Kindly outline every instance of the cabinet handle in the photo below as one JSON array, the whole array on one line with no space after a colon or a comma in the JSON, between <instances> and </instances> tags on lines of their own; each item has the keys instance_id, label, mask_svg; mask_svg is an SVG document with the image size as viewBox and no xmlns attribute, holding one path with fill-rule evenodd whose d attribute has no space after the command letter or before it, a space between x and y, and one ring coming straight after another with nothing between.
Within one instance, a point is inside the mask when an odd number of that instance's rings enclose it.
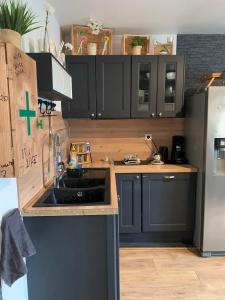
<instances>
[{"instance_id":1,"label":"cabinet handle","mask_svg":"<svg viewBox=\"0 0 225 300\"><path fill-rule=\"evenodd\" d=\"M151 117L155 117L155 113L153 113L152 112Z\"/></svg>"},{"instance_id":2,"label":"cabinet handle","mask_svg":"<svg viewBox=\"0 0 225 300\"><path fill-rule=\"evenodd\" d=\"M98 113L98 116L101 117L103 115L100 113Z\"/></svg>"},{"instance_id":3,"label":"cabinet handle","mask_svg":"<svg viewBox=\"0 0 225 300\"><path fill-rule=\"evenodd\" d=\"M120 201L120 195L118 193L117 197L119 203Z\"/></svg>"},{"instance_id":4,"label":"cabinet handle","mask_svg":"<svg viewBox=\"0 0 225 300\"><path fill-rule=\"evenodd\" d=\"M139 175L136 175L135 179L138 179L136 180L140 179L140 176Z\"/></svg>"},{"instance_id":5,"label":"cabinet handle","mask_svg":"<svg viewBox=\"0 0 225 300\"><path fill-rule=\"evenodd\" d=\"M175 176L164 176L164 179L167 180L171 180L175 179Z\"/></svg>"},{"instance_id":6,"label":"cabinet handle","mask_svg":"<svg viewBox=\"0 0 225 300\"><path fill-rule=\"evenodd\" d=\"M162 115L161 111L159 114L158 112L158 116L161 117Z\"/></svg>"},{"instance_id":7,"label":"cabinet handle","mask_svg":"<svg viewBox=\"0 0 225 300\"><path fill-rule=\"evenodd\" d=\"M95 117L95 114L93 113L92 112L91 117Z\"/></svg>"}]
</instances>

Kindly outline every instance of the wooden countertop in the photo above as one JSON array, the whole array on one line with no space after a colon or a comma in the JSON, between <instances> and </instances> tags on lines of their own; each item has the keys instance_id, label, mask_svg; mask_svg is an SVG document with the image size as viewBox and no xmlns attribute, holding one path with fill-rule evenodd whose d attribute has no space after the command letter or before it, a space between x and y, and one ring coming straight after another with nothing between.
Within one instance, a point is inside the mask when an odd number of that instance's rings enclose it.
<instances>
[{"instance_id":1,"label":"wooden countertop","mask_svg":"<svg viewBox=\"0 0 225 300\"><path fill-rule=\"evenodd\" d=\"M114 166L115 173L186 173L197 172L197 168L194 167L190 165L177 165L171 164L157 165L153 165L149 164L149 165L119 165Z\"/></svg>"},{"instance_id":2,"label":"wooden countertop","mask_svg":"<svg viewBox=\"0 0 225 300\"><path fill-rule=\"evenodd\" d=\"M111 196L111 203L108 205L82 206L51 207L33 207L33 205L43 194L46 190L40 191L22 210L22 215L31 217L40 216L74 216L97 215L107 215L118 214L117 188L116 187L116 178L115 174L120 173L184 173L197 172L197 168L189 165L174 165L170 164L160 165L136 165L128 166L124 165L118 166L104 162L96 162L91 164L86 165L85 168L110 168Z\"/></svg>"}]
</instances>

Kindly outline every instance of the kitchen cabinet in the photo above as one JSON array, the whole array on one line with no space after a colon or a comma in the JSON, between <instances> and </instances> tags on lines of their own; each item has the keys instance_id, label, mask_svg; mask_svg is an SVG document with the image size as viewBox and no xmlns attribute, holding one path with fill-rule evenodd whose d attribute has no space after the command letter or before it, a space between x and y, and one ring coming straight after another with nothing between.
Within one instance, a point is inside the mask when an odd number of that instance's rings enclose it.
<instances>
[{"instance_id":1,"label":"kitchen cabinet","mask_svg":"<svg viewBox=\"0 0 225 300\"><path fill-rule=\"evenodd\" d=\"M117 189L119 200L120 240L122 244L126 244L135 243L139 244L160 243L178 243L182 242L188 244L193 243L193 233L195 221L195 203L196 173L154 173L150 174L117 174Z\"/></svg>"},{"instance_id":2,"label":"kitchen cabinet","mask_svg":"<svg viewBox=\"0 0 225 300\"><path fill-rule=\"evenodd\" d=\"M183 231L188 231L193 230L194 225L195 207L195 175L189 173L181 174L177 173L167 174L158 173L160 174L143 174L142 179L143 179L142 184L143 203L142 207L143 221L143 232L150 232Z\"/></svg>"},{"instance_id":3,"label":"kitchen cabinet","mask_svg":"<svg viewBox=\"0 0 225 300\"><path fill-rule=\"evenodd\" d=\"M114 215L97 216L50 216L24 217L24 223L33 242L37 252L34 256L27 258L26 262L29 271L27 276L28 286L29 300L72 300L76 299L83 300L120 300L119 281L119 251L118 228L118 216Z\"/></svg>"},{"instance_id":4,"label":"kitchen cabinet","mask_svg":"<svg viewBox=\"0 0 225 300\"><path fill-rule=\"evenodd\" d=\"M157 74L158 56L132 56L132 88L131 111L131 117L137 118L150 117L156 117L157 93Z\"/></svg>"},{"instance_id":5,"label":"kitchen cabinet","mask_svg":"<svg viewBox=\"0 0 225 300\"><path fill-rule=\"evenodd\" d=\"M157 110L157 117L180 117L183 115L184 91L184 57L175 55L167 55L163 56L159 56L158 65L158 75Z\"/></svg>"},{"instance_id":6,"label":"kitchen cabinet","mask_svg":"<svg viewBox=\"0 0 225 300\"><path fill-rule=\"evenodd\" d=\"M118 174L116 178L117 178L117 190L119 202L119 213L120 217L119 219L120 233L136 233L141 232L141 217L140 219L141 213L141 174Z\"/></svg>"},{"instance_id":7,"label":"kitchen cabinet","mask_svg":"<svg viewBox=\"0 0 225 300\"><path fill-rule=\"evenodd\" d=\"M50 100L59 100L57 101L72 99L72 79L71 77L61 63L50 53L28 53L28 55L36 61L37 77L38 92L38 96L41 97L46 98Z\"/></svg>"},{"instance_id":8,"label":"kitchen cabinet","mask_svg":"<svg viewBox=\"0 0 225 300\"><path fill-rule=\"evenodd\" d=\"M64 118L130 118L130 58L125 56L67 56L67 68L72 77L73 91L73 101L62 103L62 110Z\"/></svg>"},{"instance_id":9,"label":"kitchen cabinet","mask_svg":"<svg viewBox=\"0 0 225 300\"><path fill-rule=\"evenodd\" d=\"M131 69L129 56L116 55L112 56L96 56L96 76L97 98L97 118L130 118L130 75Z\"/></svg>"},{"instance_id":10,"label":"kitchen cabinet","mask_svg":"<svg viewBox=\"0 0 225 300\"><path fill-rule=\"evenodd\" d=\"M183 112L184 65L184 57L175 55L171 56L167 55L163 56L133 56L112 55L108 56L67 56L67 68L72 77L73 87L73 101L62 104L63 118L89 118L108 119L131 118L168 117L181 117Z\"/></svg>"},{"instance_id":11,"label":"kitchen cabinet","mask_svg":"<svg viewBox=\"0 0 225 300\"><path fill-rule=\"evenodd\" d=\"M96 98L95 75L95 56L71 56L66 56L67 69L72 78L72 83L73 101L62 101L62 113L64 118L96 118Z\"/></svg>"}]
</instances>

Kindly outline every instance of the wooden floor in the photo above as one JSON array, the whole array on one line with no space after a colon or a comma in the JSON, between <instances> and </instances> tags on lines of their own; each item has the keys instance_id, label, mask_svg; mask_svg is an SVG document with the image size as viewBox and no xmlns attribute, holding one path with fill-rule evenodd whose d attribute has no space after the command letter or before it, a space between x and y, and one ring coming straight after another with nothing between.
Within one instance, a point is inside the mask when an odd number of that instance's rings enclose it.
<instances>
[{"instance_id":1,"label":"wooden floor","mask_svg":"<svg viewBox=\"0 0 225 300\"><path fill-rule=\"evenodd\" d=\"M225 300L225 258L218 257L210 258L203 258L199 257L196 251L192 249L182 248L136 248L128 249L123 248L120 253L121 283L121 300L210 300Z\"/></svg>"}]
</instances>

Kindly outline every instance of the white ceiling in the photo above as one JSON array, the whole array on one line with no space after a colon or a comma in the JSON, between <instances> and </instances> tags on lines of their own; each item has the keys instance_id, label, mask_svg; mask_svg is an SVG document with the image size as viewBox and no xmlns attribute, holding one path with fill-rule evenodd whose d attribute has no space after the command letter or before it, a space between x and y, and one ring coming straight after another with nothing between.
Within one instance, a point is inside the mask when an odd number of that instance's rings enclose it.
<instances>
[{"instance_id":1,"label":"white ceiling","mask_svg":"<svg viewBox=\"0 0 225 300\"><path fill-rule=\"evenodd\" d=\"M106 27L114 28L116 34L129 33L135 33L139 34L150 33L225 33L225 0L49 0L56 10L56 16L61 26L76 24L86 24L87 20L91 16L95 19L102 21Z\"/></svg>"}]
</instances>

